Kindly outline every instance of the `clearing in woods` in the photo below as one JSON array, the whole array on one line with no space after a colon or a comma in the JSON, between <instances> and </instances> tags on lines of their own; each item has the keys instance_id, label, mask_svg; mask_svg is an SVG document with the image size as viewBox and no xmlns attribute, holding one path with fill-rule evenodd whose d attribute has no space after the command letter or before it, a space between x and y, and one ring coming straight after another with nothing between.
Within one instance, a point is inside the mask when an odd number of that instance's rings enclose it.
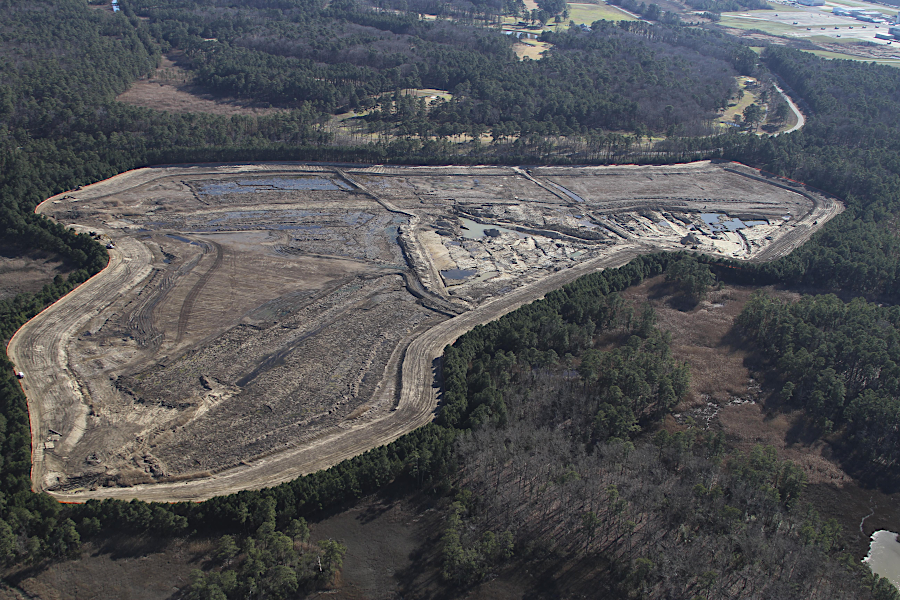
<instances>
[{"instance_id":1,"label":"clearing in woods","mask_svg":"<svg viewBox=\"0 0 900 600\"><path fill-rule=\"evenodd\" d=\"M222 115L266 115L285 111L282 109L274 108L243 100L225 98L201 89L193 83L193 73L183 66L183 55L179 52L172 52L161 58L160 65L149 78L137 80L123 93L118 96L117 100L126 104L176 113L206 113Z\"/></svg>"},{"instance_id":2,"label":"clearing in woods","mask_svg":"<svg viewBox=\"0 0 900 600\"><path fill-rule=\"evenodd\" d=\"M239 490L270 486L325 467L390 441L433 419L438 402L434 369L446 343L595 269L620 266L643 252L689 249L747 260L770 260L790 252L843 208L839 203L796 184L732 163L701 162L665 167L398 167L301 164L203 165L139 169L44 201L37 210L68 226L95 232L114 243L109 267L24 326L7 349L24 379L33 431L33 486L66 501L111 497L164 501L198 500Z\"/></svg>"}]
</instances>

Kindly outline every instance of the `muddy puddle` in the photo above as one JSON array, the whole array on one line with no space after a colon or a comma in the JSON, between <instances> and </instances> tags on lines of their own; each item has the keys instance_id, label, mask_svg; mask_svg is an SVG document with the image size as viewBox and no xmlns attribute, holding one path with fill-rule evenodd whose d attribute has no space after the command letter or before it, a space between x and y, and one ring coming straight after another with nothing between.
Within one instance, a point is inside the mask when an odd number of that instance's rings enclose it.
<instances>
[{"instance_id":1,"label":"muddy puddle","mask_svg":"<svg viewBox=\"0 0 900 600\"><path fill-rule=\"evenodd\" d=\"M464 218L460 218L462 225L462 236L466 239L474 240L482 238L488 235L492 235L492 232L498 232L491 237L495 237L503 233L511 233L523 238L522 234L512 230L495 225L478 223L469 219Z\"/></svg>"},{"instance_id":2,"label":"muddy puddle","mask_svg":"<svg viewBox=\"0 0 900 600\"><path fill-rule=\"evenodd\" d=\"M439 271L444 279L455 280L465 280L475 275L477 271L473 269L452 269L446 270Z\"/></svg>"}]
</instances>

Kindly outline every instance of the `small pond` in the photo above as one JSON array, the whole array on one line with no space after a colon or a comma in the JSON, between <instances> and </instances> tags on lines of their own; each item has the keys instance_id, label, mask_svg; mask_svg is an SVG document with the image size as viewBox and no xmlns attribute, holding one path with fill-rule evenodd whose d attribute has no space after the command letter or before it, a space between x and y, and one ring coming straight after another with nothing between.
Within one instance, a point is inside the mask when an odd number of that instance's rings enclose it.
<instances>
[{"instance_id":1,"label":"small pond","mask_svg":"<svg viewBox=\"0 0 900 600\"><path fill-rule=\"evenodd\" d=\"M871 537L870 550L868 556L862 561L867 563L873 572L888 579L900 589L900 544L897 540L897 533L881 530L873 533Z\"/></svg>"},{"instance_id":2,"label":"small pond","mask_svg":"<svg viewBox=\"0 0 900 600\"><path fill-rule=\"evenodd\" d=\"M181 236L172 234L166 234L166 237L185 243L193 245L199 245L197 242Z\"/></svg>"},{"instance_id":3,"label":"small pond","mask_svg":"<svg viewBox=\"0 0 900 600\"><path fill-rule=\"evenodd\" d=\"M444 279L451 280L463 280L473 276L477 273L477 270L471 269L453 269L449 270L443 270L439 272Z\"/></svg>"},{"instance_id":4,"label":"small pond","mask_svg":"<svg viewBox=\"0 0 900 600\"><path fill-rule=\"evenodd\" d=\"M512 233L521 237L525 237L519 233L512 230L495 225L487 224L481 224L466 218L460 218L462 225L462 234L465 239L479 239L486 236L486 231L493 230L502 233Z\"/></svg>"},{"instance_id":5,"label":"small pond","mask_svg":"<svg viewBox=\"0 0 900 600\"><path fill-rule=\"evenodd\" d=\"M735 231L749 227L768 224L768 221L742 221L738 218L729 219L728 215L717 213L702 213L701 216L704 222L709 226L712 231Z\"/></svg>"}]
</instances>

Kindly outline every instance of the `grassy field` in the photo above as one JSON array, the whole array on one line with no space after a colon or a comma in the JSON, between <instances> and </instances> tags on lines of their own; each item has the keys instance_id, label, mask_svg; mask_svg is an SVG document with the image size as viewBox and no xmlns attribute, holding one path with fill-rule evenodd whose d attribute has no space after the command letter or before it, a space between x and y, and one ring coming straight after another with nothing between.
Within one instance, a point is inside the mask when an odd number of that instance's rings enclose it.
<instances>
[{"instance_id":1,"label":"grassy field","mask_svg":"<svg viewBox=\"0 0 900 600\"><path fill-rule=\"evenodd\" d=\"M782 36L798 30L797 26L788 25L776 22L753 18L745 18L723 14L721 18L720 25L745 30L756 29L773 35Z\"/></svg>"},{"instance_id":2,"label":"grassy field","mask_svg":"<svg viewBox=\"0 0 900 600\"><path fill-rule=\"evenodd\" d=\"M516 53L519 59L529 58L533 60L540 60L545 51L553 46L549 43L532 40L523 39L513 46L513 49Z\"/></svg>"},{"instance_id":3,"label":"grassy field","mask_svg":"<svg viewBox=\"0 0 900 600\"><path fill-rule=\"evenodd\" d=\"M809 52L821 57L831 59L841 59L854 60L868 62L875 62L878 64L900 67L900 59L865 59L861 57L822 50L815 50Z\"/></svg>"},{"instance_id":4,"label":"grassy field","mask_svg":"<svg viewBox=\"0 0 900 600\"><path fill-rule=\"evenodd\" d=\"M552 30L560 28L564 29L568 27L568 21L573 21L577 24L584 24L589 25L595 21L599 20L622 21L633 21L638 19L615 6L604 2L600 4L580 3L568 3L569 17L557 25L552 20L545 25L543 29ZM536 7L533 0L526 0L525 4L528 11ZM503 19L505 24L515 24L519 19L508 17Z\"/></svg>"},{"instance_id":5,"label":"grassy field","mask_svg":"<svg viewBox=\"0 0 900 600\"><path fill-rule=\"evenodd\" d=\"M732 101L719 117L717 121L722 128L731 127L734 122L734 115L742 115L745 108L749 106L754 102L759 103L758 95L753 91L745 87L746 84L755 80L751 78L743 76L739 76L735 78L738 85L744 92L743 96L739 99L735 98ZM789 117L782 123L778 123L778 131L785 131L791 128L797 121L797 117L791 112ZM766 105L762 105L764 109Z\"/></svg>"},{"instance_id":6,"label":"grassy field","mask_svg":"<svg viewBox=\"0 0 900 600\"><path fill-rule=\"evenodd\" d=\"M598 20L629 21L637 20L636 18L612 5L603 4L597 5L593 4L571 3L568 4L569 14L569 19L578 24L582 23L589 25L593 22Z\"/></svg>"},{"instance_id":7,"label":"grassy field","mask_svg":"<svg viewBox=\"0 0 900 600\"><path fill-rule=\"evenodd\" d=\"M748 77L740 76L736 78L739 88L745 91L743 96L733 104L730 103L718 120L723 126L734 122L734 115L739 114L743 114L744 109L748 106L757 101L757 97L755 93L749 90L744 87L747 81L754 81Z\"/></svg>"},{"instance_id":8,"label":"grassy field","mask_svg":"<svg viewBox=\"0 0 900 600\"><path fill-rule=\"evenodd\" d=\"M839 38L819 35L808 38L811 42L819 44L846 44L859 43L858 39L848 37L846 38ZM858 56L855 60L859 60Z\"/></svg>"}]
</instances>

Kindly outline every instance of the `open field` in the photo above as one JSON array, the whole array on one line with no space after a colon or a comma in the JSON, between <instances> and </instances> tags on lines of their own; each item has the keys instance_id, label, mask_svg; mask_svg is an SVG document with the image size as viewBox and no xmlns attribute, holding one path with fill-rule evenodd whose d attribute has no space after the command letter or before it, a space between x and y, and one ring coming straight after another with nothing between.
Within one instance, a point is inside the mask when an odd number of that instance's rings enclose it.
<instances>
[{"instance_id":1,"label":"open field","mask_svg":"<svg viewBox=\"0 0 900 600\"><path fill-rule=\"evenodd\" d=\"M224 115L263 115L278 112L280 109L257 105L248 101L224 98L208 93L192 84L192 73L181 65L182 56L173 53L168 56L163 56L160 65L149 78L135 81L128 90L118 96L117 100L127 104L164 111L180 113L197 112Z\"/></svg>"},{"instance_id":2,"label":"open field","mask_svg":"<svg viewBox=\"0 0 900 600\"><path fill-rule=\"evenodd\" d=\"M569 16L560 23L555 23L552 19L544 25L543 30L564 30L568 28L570 20L578 24L590 25L597 20L620 21L630 21L639 20L636 16L602 0L596 2L568 3ZM526 11L537 10L538 6L534 0L524 0ZM505 17L504 22L510 24L514 24L521 20L528 20L523 18ZM540 30L532 32L540 34Z\"/></svg>"},{"instance_id":3,"label":"open field","mask_svg":"<svg viewBox=\"0 0 900 600\"><path fill-rule=\"evenodd\" d=\"M723 126L728 126L733 125L735 115L742 115L744 110L753 103L757 101L757 96L748 84L748 82L755 82L756 80L752 78L744 76L736 76L738 88L744 92L739 98L734 98L735 102L724 109L717 122Z\"/></svg>"},{"instance_id":4,"label":"open field","mask_svg":"<svg viewBox=\"0 0 900 600\"><path fill-rule=\"evenodd\" d=\"M638 19L630 14L613 5L603 3L598 4L578 3L568 3L569 16L569 20L573 20L577 24L582 24L589 25L595 21L599 20L620 21L633 21ZM563 25L568 26L568 20Z\"/></svg>"},{"instance_id":5,"label":"open field","mask_svg":"<svg viewBox=\"0 0 900 600\"><path fill-rule=\"evenodd\" d=\"M532 40L523 39L513 45L513 49L520 60L526 58L526 57L533 60L540 60L543 54L553 46L549 43Z\"/></svg>"},{"instance_id":6,"label":"open field","mask_svg":"<svg viewBox=\"0 0 900 600\"><path fill-rule=\"evenodd\" d=\"M24 253L17 249L0 246L0 300L12 298L21 293L33 293L38 291L47 283L53 280L56 275L66 276L70 272L57 257L38 250L29 251Z\"/></svg>"},{"instance_id":7,"label":"open field","mask_svg":"<svg viewBox=\"0 0 900 600\"><path fill-rule=\"evenodd\" d=\"M859 56L830 51L820 50L809 51L818 56L829 59L856 60L861 60ZM895 59L876 59L868 62L875 62L878 64L882 64L891 66L900 67L900 58Z\"/></svg>"},{"instance_id":8,"label":"open field","mask_svg":"<svg viewBox=\"0 0 900 600\"><path fill-rule=\"evenodd\" d=\"M69 226L103 233L115 242L108 268L24 326L12 340L7 352L24 375L33 431L33 486L66 500L112 497L158 500L197 500L234 491L273 485L328 466L396 438L432 419L438 402L434 369L446 343L597 268L620 266L638 254L656 250L688 249L747 260L768 260L787 254L842 209L838 202L737 164L705 162L665 167L338 167L311 164L205 165L140 169L45 201L37 210Z\"/></svg>"},{"instance_id":9,"label":"open field","mask_svg":"<svg viewBox=\"0 0 900 600\"><path fill-rule=\"evenodd\" d=\"M829 4L821 7L780 6L773 10L761 10L723 13L719 24L734 34L749 39L759 39L778 44L788 43L793 40L818 46L814 53L822 57L870 61L897 66L900 61L900 49L892 42L875 38L876 33L886 34L889 27L887 23L864 22L848 16L839 16L832 14L833 5ZM859 2L843 2L844 7L858 7L879 11L887 18L895 18L897 11L884 6Z\"/></svg>"}]
</instances>

